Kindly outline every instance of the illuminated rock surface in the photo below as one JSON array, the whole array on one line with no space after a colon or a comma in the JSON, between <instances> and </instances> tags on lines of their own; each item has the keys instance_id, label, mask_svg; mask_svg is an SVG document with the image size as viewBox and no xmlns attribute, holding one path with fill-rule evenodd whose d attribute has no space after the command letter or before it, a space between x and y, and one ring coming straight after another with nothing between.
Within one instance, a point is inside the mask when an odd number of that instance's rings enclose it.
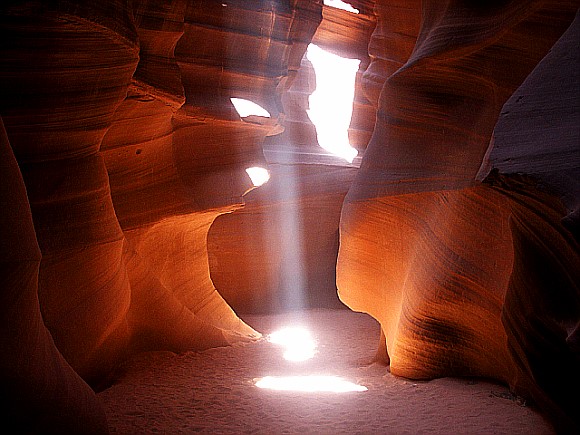
<instances>
[{"instance_id":1,"label":"illuminated rock surface","mask_svg":"<svg viewBox=\"0 0 580 435\"><path fill-rule=\"evenodd\" d=\"M58 349L76 372L97 389L106 386L112 369L131 353L144 349L193 350L245 341L260 335L242 322L216 292L210 279L206 238L211 223L219 214L231 212L242 205L242 194L253 186L244 169L265 163L261 148L264 137L276 129L278 84L287 71L293 38L300 39L300 31L291 32L295 9L270 4L270 10L263 10L260 4L229 3L228 14L246 16L220 31L225 39L215 38L210 27L222 21L224 5L218 4L220 15L186 2L133 2L131 10L125 2L106 2L100 5L78 1L41 4L11 2L2 5L1 111L11 145L23 175L42 259L37 255L31 267L40 263L38 294L43 319ZM80 418L91 399L90 391L58 355L47 335L44 353L55 360L55 368L32 374L46 377L48 382L59 383L52 376L69 376L71 403L64 405L79 409ZM262 102L273 114L273 120L240 120L228 97L245 96ZM3 336L47 333L33 304L21 316L31 319L28 332L18 323L3 326ZM232 35L243 39L249 51L236 60L239 53L229 50ZM273 16L278 22L269 34L264 34L253 19L258 17L268 24ZM249 70L244 57L256 50L267 53ZM34 386L25 370L5 380ZM30 298L37 294L30 277L20 284ZM212 67L222 68L224 88L218 87ZM51 385L42 399L48 401L60 392ZM204 47L196 42L202 32L212 46ZM56 429L69 425L65 418L51 422ZM18 284L11 282L9 293L18 293ZM225 60L232 66L224 71L222 64ZM27 397L31 390L23 389L23 402ZM95 431L103 430L103 425L94 423Z\"/></svg>"},{"instance_id":2,"label":"illuminated rock surface","mask_svg":"<svg viewBox=\"0 0 580 435\"><path fill-rule=\"evenodd\" d=\"M537 89L547 102L526 109L539 111L538 117L551 120L556 126L542 131L542 136L523 126L538 123L532 118L520 125L503 122L498 125L498 150L491 149L491 164L507 174L492 173L483 184L476 180L502 106L571 23L577 6L564 2L525 2L498 7L464 8L453 2L424 2L422 27L410 59L387 78L379 99L377 125L358 174L346 197L341 220L341 241L337 273L340 298L351 308L368 312L380 321L387 342L382 357L389 360L392 374L418 379L455 375L488 376L507 382L518 393L534 397L564 430L570 430L576 423L578 372L577 333L571 333L579 318L578 272L580 263L577 242L560 221L569 214L555 195L542 190L529 178L508 174L513 171L539 175L544 167L537 162L542 150L564 149L541 159L551 177L578 177L578 143L559 135L577 136L578 123L550 113L553 105L569 115L577 112L562 86L558 93L523 86L519 92L533 99ZM576 68L569 48L551 53L556 62L540 65L537 75L554 70L568 79ZM513 165L501 160L524 154L525 158ZM563 156L566 164L552 165ZM575 39L574 33L560 43Z\"/></svg>"},{"instance_id":3,"label":"illuminated rock surface","mask_svg":"<svg viewBox=\"0 0 580 435\"><path fill-rule=\"evenodd\" d=\"M526 1L471 5L466 2L349 1L359 14L332 8L316 1L229 0L222 2L181 0L29 1L8 0L0 4L0 114L2 121L1 252L1 397L14 399L8 413L43 426L39 431L74 432L80 427L106 432L104 417L91 390L107 388L118 365L142 350L187 352L254 340L262 326L258 317L246 324L235 313L270 313L309 307L345 308L337 298L336 276L342 300L352 308L368 312L380 322L386 338L378 351L384 360L390 357L392 374L416 378L469 375L488 376L510 385L517 393L533 399L563 428L570 428L577 404L579 352L578 167L578 24L548 52L573 20L578 1ZM319 147L307 110L316 81L310 62L303 56L311 42L339 55L360 60L349 139L363 157L349 164ZM247 99L262 106L271 116L238 115L230 98ZM253 166L270 170L270 181L256 190L245 170Z\"/></svg>"},{"instance_id":4,"label":"illuminated rock surface","mask_svg":"<svg viewBox=\"0 0 580 435\"><path fill-rule=\"evenodd\" d=\"M342 306L336 295L335 276L336 257L338 250L338 226L343 198L355 174L356 169L321 165L295 165L271 164L272 179L265 185L247 195L245 207L238 212L220 216L210 230L208 240L212 279L221 294L238 312L265 313L289 308ZM286 227L284 233L278 230Z\"/></svg>"}]
</instances>

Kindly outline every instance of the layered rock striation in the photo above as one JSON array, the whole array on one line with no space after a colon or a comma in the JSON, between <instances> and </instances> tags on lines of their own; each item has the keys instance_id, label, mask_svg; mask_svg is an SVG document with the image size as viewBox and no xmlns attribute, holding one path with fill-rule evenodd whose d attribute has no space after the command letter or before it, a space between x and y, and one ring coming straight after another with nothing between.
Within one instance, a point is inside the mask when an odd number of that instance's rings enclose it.
<instances>
[{"instance_id":1,"label":"layered rock striation","mask_svg":"<svg viewBox=\"0 0 580 435\"><path fill-rule=\"evenodd\" d=\"M210 230L208 240L211 277L220 293L238 312L263 313L318 307L344 308L336 296L336 258L338 251L338 226L343 199L357 170L356 163L350 164L318 146L316 127L308 115L310 95L316 90L319 81L328 80L317 76L312 64L305 54L310 41L325 50L342 57L361 60L361 64L357 78L353 115L349 132L351 144L363 152L374 125L374 110L362 93L361 79L368 62L367 45L375 22L371 4L361 5L361 13L357 14L311 2L302 2L302 7L309 5L309 15L300 9L291 29L304 29L299 42L293 44L288 78L281 82L281 100L283 111L280 121L284 128L284 133L267 137L264 142L264 152L271 174L268 184L245 195L245 207L233 213L219 216Z\"/></svg>"},{"instance_id":2,"label":"layered rock striation","mask_svg":"<svg viewBox=\"0 0 580 435\"><path fill-rule=\"evenodd\" d=\"M6 418L33 432L106 432L106 421L90 388L105 388L114 369L127 357L141 350L199 350L259 337L235 312L268 312L316 306L343 307L336 297L335 275L343 304L376 317L382 328L380 355L394 374L422 380L442 376L487 376L509 384L516 393L534 399L552 418L560 431L577 431L580 310L578 228L579 183L578 41L577 1L541 0L481 3L453 1L350 1L360 14L332 9L317 1L228 0L221 2L178 0L10 1L0 5L0 299L2 395L13 399ZM310 41L336 53L360 60L350 141L365 155L361 165L338 163L315 146L315 130L305 111L316 81L304 54ZM230 98L245 98L261 105L271 116L238 116ZM270 169L271 182L256 191L244 169L255 165Z\"/></svg>"},{"instance_id":3,"label":"layered rock striation","mask_svg":"<svg viewBox=\"0 0 580 435\"><path fill-rule=\"evenodd\" d=\"M561 220L569 214L560 201L564 189L547 193L523 176L508 175L512 170L526 174L550 173L546 178L570 179L577 170L577 158L553 165L564 156L577 156L577 143L567 137L573 124L568 115L557 119L547 108L557 106L562 113L575 113L563 87L552 93L540 90L546 101L565 101L527 108L543 120L550 120L553 126L538 136L533 130L510 125L507 118L497 126L498 148L490 148L490 139L503 106L569 26L579 5L575 2L505 2L484 6L450 2L423 2L415 11L421 22L415 45L402 67L382 59L402 60L408 51L399 51L404 45L388 45L389 36L400 38L401 33L392 34L379 18L371 44L381 56L364 74L370 100L378 99L377 124L358 173L346 197L341 219L341 241L337 270L340 297L349 307L370 313L382 324L382 358L389 362L392 374L418 379L460 375L491 377L509 383L516 393L535 399L551 416L561 430L572 430L578 423L572 409L576 400L564 378L575 384L578 374L572 361L579 361L574 329L579 317L577 275L579 260L577 242ZM559 51L562 63L540 64L538 75L557 70L569 81L574 68L569 48ZM489 158L496 170L482 184L481 164ZM537 88L521 88L534 95Z\"/></svg>"},{"instance_id":4,"label":"layered rock striation","mask_svg":"<svg viewBox=\"0 0 580 435\"><path fill-rule=\"evenodd\" d=\"M124 98L138 60L138 46L130 10L124 2L113 2L102 5L68 2L58 2L49 6L34 4L8 7L2 18L1 110L9 140L23 175L42 258L39 275L38 294L43 319L59 350L75 370L85 379L95 380L111 369L120 356L127 334L126 312L130 303L129 283L122 257L124 240L111 199L107 168L99 151L102 140L112 122L115 111Z\"/></svg>"},{"instance_id":5,"label":"layered rock striation","mask_svg":"<svg viewBox=\"0 0 580 435\"><path fill-rule=\"evenodd\" d=\"M279 131L280 95L289 67L312 36L302 29L315 29L320 5L303 2L201 2L110 1L99 4L80 1L9 2L1 6L0 113L7 129L2 143L7 157L6 186L17 186L14 203L9 202L10 192L3 189L3 221L7 224L1 245L7 262L2 273L3 286L2 361L2 387L20 391L13 408L37 413L49 430L78 432L76 425L90 424L95 432L106 432L104 419L85 380L94 388L105 387L114 368L137 350L198 350L256 338L260 334L241 321L213 287L208 266L207 233L216 216L241 208L244 194L253 187L245 168L266 165L261 146L266 136ZM247 98L261 104L271 112L271 118L239 118L229 97ZM66 411L62 417L50 411L60 405ZM14 368L29 357L34 366ZM44 393L34 397L34 389L44 384Z\"/></svg>"},{"instance_id":6,"label":"layered rock striation","mask_svg":"<svg viewBox=\"0 0 580 435\"><path fill-rule=\"evenodd\" d=\"M578 12L574 22L503 107L494 131L493 139L480 174L488 185L510 198L510 225L514 248L514 264L502 313L502 322L507 332L510 353L523 373L518 380L519 388L531 391L534 399L556 416L557 421L566 422L570 415L577 420L576 410L580 404L577 393L580 382L579 364L580 360L580 291L578 231L578 209L580 202L580 104L576 93L580 86L580 60L577 44L580 34L580 20Z\"/></svg>"},{"instance_id":7,"label":"layered rock striation","mask_svg":"<svg viewBox=\"0 0 580 435\"><path fill-rule=\"evenodd\" d=\"M36 237L25 185L8 140L3 123L0 118L0 202L3 212L0 218L0 299L3 308L0 317L0 344L2 351L0 362L1 377L0 390L4 405L0 414L7 427L16 428L27 433L52 433L51 428L56 427L68 433L105 433L107 429L106 418L93 392L71 367L61 355L43 321L38 295L38 280L41 256Z\"/></svg>"},{"instance_id":8,"label":"layered rock striation","mask_svg":"<svg viewBox=\"0 0 580 435\"><path fill-rule=\"evenodd\" d=\"M4 254L11 267L2 271L2 297L8 299L2 307L2 397L10 403L7 418L22 430L34 432L105 433L107 429L105 418L91 390L81 379L90 380L111 369L119 355L117 346L105 351L110 340L123 335L125 324L123 310L129 301L119 289L127 282L120 260L123 235L117 221L111 200L106 168L98 149L117 106L125 96L126 86L137 64L138 50L129 9L120 1L104 5L55 2L50 4L9 2L1 7L0 109L6 129L2 146L10 145L11 150L3 152L2 162L8 167L2 170L4 197L7 201L1 212L4 219L15 220L3 227L2 241ZM12 164L12 151L17 159Z\"/></svg>"}]
</instances>

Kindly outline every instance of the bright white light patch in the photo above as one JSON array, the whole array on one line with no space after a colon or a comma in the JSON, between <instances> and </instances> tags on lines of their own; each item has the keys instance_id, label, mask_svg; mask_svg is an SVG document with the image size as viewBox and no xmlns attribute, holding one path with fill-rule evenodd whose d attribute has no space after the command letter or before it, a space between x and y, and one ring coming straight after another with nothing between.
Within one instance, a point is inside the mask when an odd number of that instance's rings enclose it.
<instances>
[{"instance_id":1,"label":"bright white light patch","mask_svg":"<svg viewBox=\"0 0 580 435\"><path fill-rule=\"evenodd\" d=\"M358 14L359 10L354 8L349 4L342 2L344 1L338 0L324 0L325 5L333 7L344 10L354 13Z\"/></svg>"},{"instance_id":2,"label":"bright white light patch","mask_svg":"<svg viewBox=\"0 0 580 435\"><path fill-rule=\"evenodd\" d=\"M252 115L265 117L269 118L271 116L269 112L259 105L251 101L245 99L235 98L230 98L231 101L239 115L239 116L243 118Z\"/></svg>"},{"instance_id":3,"label":"bright white light patch","mask_svg":"<svg viewBox=\"0 0 580 435\"><path fill-rule=\"evenodd\" d=\"M307 51L307 57L314 67L316 78L316 88L309 98L309 109L307 113L316 128L318 141L321 147L351 163L358 153L349 145L348 130L352 115L356 74L359 67L360 60L343 58L324 50L313 44L309 44Z\"/></svg>"},{"instance_id":4,"label":"bright white light patch","mask_svg":"<svg viewBox=\"0 0 580 435\"><path fill-rule=\"evenodd\" d=\"M251 167L246 169L246 172L250 178L254 187L258 187L263 185L270 179L270 175L268 170L264 168L260 167Z\"/></svg>"},{"instance_id":5,"label":"bright white light patch","mask_svg":"<svg viewBox=\"0 0 580 435\"><path fill-rule=\"evenodd\" d=\"M368 391L366 387L347 381L339 377L331 376L319 376L311 375L309 376L291 376L285 377L267 376L258 380L255 385L260 388L281 391L316 392L328 392L339 393Z\"/></svg>"},{"instance_id":6,"label":"bright white light patch","mask_svg":"<svg viewBox=\"0 0 580 435\"><path fill-rule=\"evenodd\" d=\"M302 328L290 327L275 332L268 336L268 341L285 347L284 358L289 361L304 361L314 357L316 350L316 343L308 331Z\"/></svg>"}]
</instances>

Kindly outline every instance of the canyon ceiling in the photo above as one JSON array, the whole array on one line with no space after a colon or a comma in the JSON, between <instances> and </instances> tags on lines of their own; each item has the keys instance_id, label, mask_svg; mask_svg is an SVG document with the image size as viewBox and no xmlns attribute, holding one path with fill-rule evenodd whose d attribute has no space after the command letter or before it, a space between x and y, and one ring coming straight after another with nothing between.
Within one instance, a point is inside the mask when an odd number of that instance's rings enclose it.
<instances>
[{"instance_id":1,"label":"canyon ceiling","mask_svg":"<svg viewBox=\"0 0 580 435\"><path fill-rule=\"evenodd\" d=\"M368 313L382 325L377 357L390 364L391 374L416 379L456 376L490 377L509 385L514 392L534 401L561 431L579 430L580 384L580 128L579 1L549 0L478 1L460 0L352 0L358 14L325 6L315 0L156 0L83 0L7 1L0 4L0 372L5 418L35 432L107 433L107 423L93 392L106 387L115 368L128 357L144 350L197 351L257 339L261 335L237 316L244 313L271 313L291 308L344 307ZM309 96L316 88L315 72L304 55L310 42L341 56L360 60L349 138L361 156L352 165L322 151L307 113ZM239 116L229 98L249 99L266 109L271 116ZM254 166L269 168L270 182L256 189L244 170Z\"/></svg>"}]
</instances>

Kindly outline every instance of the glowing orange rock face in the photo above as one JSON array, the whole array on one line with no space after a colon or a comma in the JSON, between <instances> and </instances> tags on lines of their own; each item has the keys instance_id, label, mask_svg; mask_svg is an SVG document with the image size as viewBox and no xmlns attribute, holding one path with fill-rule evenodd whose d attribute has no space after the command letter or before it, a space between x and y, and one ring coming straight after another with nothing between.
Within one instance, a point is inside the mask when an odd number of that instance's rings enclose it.
<instances>
[{"instance_id":1,"label":"glowing orange rock face","mask_svg":"<svg viewBox=\"0 0 580 435\"><path fill-rule=\"evenodd\" d=\"M564 340L573 330L558 321L574 325L578 318L577 272L579 260L576 242L559 221L568 214L555 196L537 194L538 190L530 181L515 182L494 173L481 183L487 172L479 172L502 106L571 23L577 6L558 2L527 2L491 7L468 7L449 2L423 2L421 27L414 50L403 66L385 78L386 68L382 70L384 83L378 101L377 125L360 170L346 198L341 218L341 243L336 273L340 298L353 309L369 312L381 322L392 373L421 379L452 375L490 376L507 382L522 394L534 397L564 428L573 426L570 404L573 396L565 387L552 388L549 362L557 355L570 380L578 377L570 368L574 353L571 339ZM552 317L540 315L532 322L525 319L524 304L539 314L542 303L562 296L574 308L567 311L552 309ZM549 271L541 280L536 272L542 263ZM545 276L561 276L556 287L548 283ZM557 286L559 296L550 295ZM379 17L377 29L384 28ZM542 32L534 27L541 22ZM524 279L528 274L539 279Z\"/></svg>"},{"instance_id":2,"label":"glowing orange rock face","mask_svg":"<svg viewBox=\"0 0 580 435\"><path fill-rule=\"evenodd\" d=\"M1 382L11 388L18 406L55 419L63 432L76 432L79 416L84 430L107 431L104 419L84 378L94 386L104 385L111 370L130 353L144 349L190 350L228 344L258 335L238 318L223 299L250 312L282 307L297 284L333 290L338 221L343 198L357 169L282 163L271 169L277 181L247 195L247 208L239 213L243 195L252 185L245 168L264 165L261 147L268 136L280 131L282 93L294 106L287 137L308 142L314 131L305 129L305 98L312 91L309 72L297 73L304 53L312 38L332 48L334 41L368 67L357 85L352 130L358 150L363 150L377 119L376 129L361 169L342 210L338 282L341 298L354 309L369 312L381 322L393 373L416 378L450 375L486 375L508 382L520 393L530 395L566 427L576 411L578 336L578 245L571 235L577 228L577 215L561 206L560 195L572 209L578 201L567 189L575 157L573 140L556 153L540 147L514 154L513 132L537 128L521 142L528 143L549 131L548 144L569 133L562 116L573 113L568 104L539 131L543 116L524 128L506 115L517 113L537 85L522 86L495 125L503 105L571 22L578 2L552 1L493 2L491 6L466 7L467 1L381 1L376 6L377 24L366 57L366 39L374 23L371 1L349 2L362 12L357 18L333 10L316 36L322 5L312 1L274 2L111 1L79 2L4 2L0 8L0 114L7 129L1 131L1 233L0 308L2 316ZM268 110L272 119L240 118L231 103L231 97L251 99ZM564 48L539 73L568 72L578 27ZM304 248L302 261L285 262L286 242L299 238ZM532 114L550 112L560 93L546 92L544 104L534 103ZM312 305L337 303L321 293L310 294ZM547 154L558 169L547 176L541 163ZM538 178L555 189L546 194L536 186ZM540 81L558 83L572 76L565 75ZM497 149L488 148L494 125ZM289 210L297 216L291 224L283 214ZM515 171L535 176L518 178L507 174ZM281 189L293 183L297 194ZM255 229L267 228L258 238Z\"/></svg>"},{"instance_id":3,"label":"glowing orange rock face","mask_svg":"<svg viewBox=\"0 0 580 435\"><path fill-rule=\"evenodd\" d=\"M214 289L209 274L206 236L215 217L241 207L243 194L253 186L245 168L265 165L261 147L264 137L277 129L279 83L287 73L295 42L304 49L319 21L320 5L301 2L264 9L255 3L205 4L177 0L168 2L136 1L128 9L127 2L107 1L98 5L81 1L36 8L14 2L2 6L0 112L6 125L7 135L23 175L41 255L38 297L43 318L56 346L77 373L94 386L106 385L109 371L132 352L143 349L165 349L181 351L224 345L259 336L239 319ZM229 97L249 98L265 106L273 115L271 120L239 119ZM242 51L234 49L242 39L245 45ZM39 322L39 314L29 307L30 313Z\"/></svg>"},{"instance_id":4,"label":"glowing orange rock face","mask_svg":"<svg viewBox=\"0 0 580 435\"><path fill-rule=\"evenodd\" d=\"M348 132L350 143L359 150L363 150L374 127L374 109L364 96L360 85L362 73L368 64L367 44L374 24L372 5L356 2L361 14L353 13L325 6L315 14L315 3L304 2L312 8L310 15L301 9L304 18L295 20L292 28L303 32L299 42L292 45L288 78L281 82L284 133L266 138L264 142L264 152L270 163L271 180L267 184L245 196L245 207L233 213L218 216L208 235L208 243L211 277L220 293L239 312L268 312L275 310L302 307L344 307L337 299L335 281L336 256L338 249L338 225L343 198L357 170L354 166L345 166L346 160L333 156L318 145L317 132L308 114L313 108L312 92L335 80L319 76L306 53L309 40L331 54L346 58L347 63L362 63L356 77L352 118ZM315 16L322 20L318 29L312 25ZM331 115L329 124L336 130L339 126ZM319 116L330 115L335 108L331 106Z\"/></svg>"}]
</instances>

